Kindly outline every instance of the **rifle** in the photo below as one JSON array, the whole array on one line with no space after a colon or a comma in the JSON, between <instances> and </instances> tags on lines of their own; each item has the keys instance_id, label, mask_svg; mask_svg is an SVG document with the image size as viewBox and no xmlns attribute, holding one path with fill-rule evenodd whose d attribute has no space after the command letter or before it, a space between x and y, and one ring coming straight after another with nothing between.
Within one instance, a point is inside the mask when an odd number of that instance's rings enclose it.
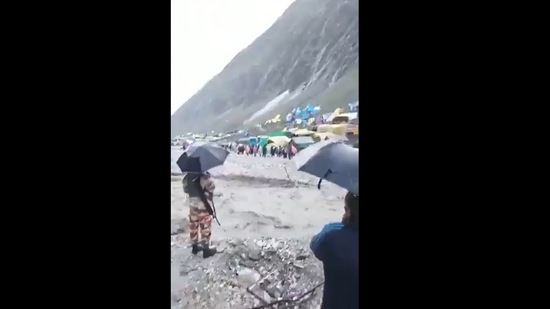
<instances>
[{"instance_id":1,"label":"rifle","mask_svg":"<svg viewBox=\"0 0 550 309\"><path fill-rule=\"evenodd\" d=\"M209 214L215 219L219 226L221 226L221 225L217 217L216 209L215 208L213 198L213 193L207 191L203 189L201 192L202 192L201 197L202 200L205 205L205 207ZM208 197L207 195L208 192Z\"/></svg>"},{"instance_id":2,"label":"rifle","mask_svg":"<svg viewBox=\"0 0 550 309\"><path fill-rule=\"evenodd\" d=\"M216 210L214 205L213 196L211 201L212 203L211 207L209 202L208 204L207 202L207 207L206 205L207 210L213 217L215 219L219 226L221 226L221 225L217 217L217 215Z\"/></svg>"}]
</instances>

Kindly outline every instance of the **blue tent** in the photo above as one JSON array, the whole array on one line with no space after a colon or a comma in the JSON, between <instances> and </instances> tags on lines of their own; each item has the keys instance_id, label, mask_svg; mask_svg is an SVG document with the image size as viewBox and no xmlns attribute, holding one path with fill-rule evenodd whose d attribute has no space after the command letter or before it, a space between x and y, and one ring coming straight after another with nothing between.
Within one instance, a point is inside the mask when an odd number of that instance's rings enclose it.
<instances>
[{"instance_id":1,"label":"blue tent","mask_svg":"<svg viewBox=\"0 0 550 309\"><path fill-rule=\"evenodd\" d=\"M289 113L290 114L287 114L285 119L287 123L288 122L292 122L293 120L293 114Z\"/></svg>"},{"instance_id":2,"label":"blue tent","mask_svg":"<svg viewBox=\"0 0 550 309\"><path fill-rule=\"evenodd\" d=\"M316 115L316 114L320 113L321 110L320 106L316 106L316 108L315 106L311 112L312 115Z\"/></svg>"}]
</instances>

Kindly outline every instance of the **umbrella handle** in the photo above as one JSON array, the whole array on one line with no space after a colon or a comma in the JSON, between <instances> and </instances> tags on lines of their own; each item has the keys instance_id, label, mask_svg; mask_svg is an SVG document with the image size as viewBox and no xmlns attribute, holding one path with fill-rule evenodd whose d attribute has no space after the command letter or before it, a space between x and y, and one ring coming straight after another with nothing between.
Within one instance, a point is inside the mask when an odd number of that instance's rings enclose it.
<instances>
[{"instance_id":1,"label":"umbrella handle","mask_svg":"<svg viewBox=\"0 0 550 309\"><path fill-rule=\"evenodd\" d=\"M320 191L321 184L323 179L327 177L328 175L332 173L331 169L328 169L327 171L322 178L319 179L318 186L317 186Z\"/></svg>"}]
</instances>

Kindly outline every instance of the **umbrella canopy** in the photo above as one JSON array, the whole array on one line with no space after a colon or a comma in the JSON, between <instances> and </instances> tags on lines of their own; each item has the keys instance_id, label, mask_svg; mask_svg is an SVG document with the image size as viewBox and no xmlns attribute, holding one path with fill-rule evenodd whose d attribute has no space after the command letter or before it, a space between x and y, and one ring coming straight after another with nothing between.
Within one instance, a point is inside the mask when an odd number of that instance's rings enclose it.
<instances>
[{"instance_id":1,"label":"umbrella canopy","mask_svg":"<svg viewBox=\"0 0 550 309\"><path fill-rule=\"evenodd\" d=\"M194 143L188 147L178 160L177 163L183 173L204 173L210 169L223 164L227 157L229 152L216 144L210 143Z\"/></svg>"},{"instance_id":2,"label":"umbrella canopy","mask_svg":"<svg viewBox=\"0 0 550 309\"><path fill-rule=\"evenodd\" d=\"M299 171L305 172L321 178L318 185L319 189L321 182L324 179L333 183L349 191L354 194L358 195L358 149L354 148L340 141L329 140L314 144L303 150L296 155L293 160L294 160Z\"/></svg>"}]
</instances>

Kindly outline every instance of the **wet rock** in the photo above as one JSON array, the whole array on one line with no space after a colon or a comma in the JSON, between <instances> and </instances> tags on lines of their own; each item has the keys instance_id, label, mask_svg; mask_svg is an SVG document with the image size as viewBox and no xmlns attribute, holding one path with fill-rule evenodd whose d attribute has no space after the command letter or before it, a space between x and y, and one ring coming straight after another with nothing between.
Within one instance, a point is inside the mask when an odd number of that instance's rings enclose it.
<instances>
[{"instance_id":1,"label":"wet rock","mask_svg":"<svg viewBox=\"0 0 550 309\"><path fill-rule=\"evenodd\" d=\"M272 298L271 297L265 290L261 290L260 294L259 292L260 297L262 297L266 303L268 303L272 302Z\"/></svg>"},{"instance_id":2,"label":"wet rock","mask_svg":"<svg viewBox=\"0 0 550 309\"><path fill-rule=\"evenodd\" d=\"M257 250L255 250L253 251L248 253L248 258L251 260L255 261L259 261L261 258L261 252Z\"/></svg>"},{"instance_id":3,"label":"wet rock","mask_svg":"<svg viewBox=\"0 0 550 309\"><path fill-rule=\"evenodd\" d=\"M237 273L238 278L237 278L239 285L246 288L257 282L257 281L261 279L261 276L256 270L244 267L240 269Z\"/></svg>"},{"instance_id":4,"label":"wet rock","mask_svg":"<svg viewBox=\"0 0 550 309\"><path fill-rule=\"evenodd\" d=\"M281 296L281 292L279 288L274 284L272 284L265 289L268 294L273 298L277 299Z\"/></svg>"}]
</instances>

